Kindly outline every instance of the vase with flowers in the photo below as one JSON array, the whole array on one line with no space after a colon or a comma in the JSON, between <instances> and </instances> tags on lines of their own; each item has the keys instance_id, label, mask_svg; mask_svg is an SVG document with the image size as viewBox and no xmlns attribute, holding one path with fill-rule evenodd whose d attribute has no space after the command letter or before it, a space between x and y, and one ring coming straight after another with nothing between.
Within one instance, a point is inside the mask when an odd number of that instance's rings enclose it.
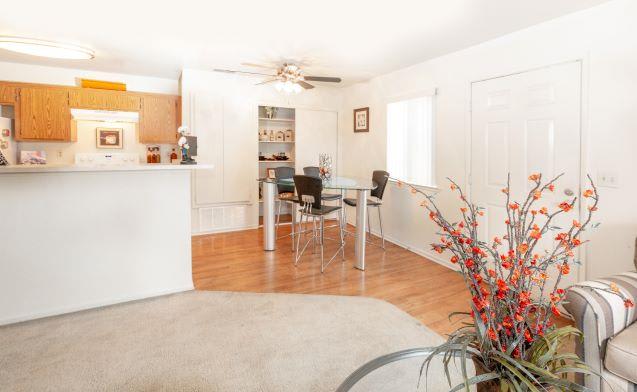
<instances>
[{"instance_id":1,"label":"vase with flowers","mask_svg":"<svg viewBox=\"0 0 637 392\"><path fill-rule=\"evenodd\" d=\"M594 373L576 354L565 352L564 343L571 338L581 338L581 332L572 326L558 328L554 323L554 316L558 316L565 292L560 286L561 279L569 273L578 247L586 242L582 237L587 228L597 226L590 222L598 207L599 197L596 187L589 175L589 187L582 194L587 203L583 221L573 219L569 227L562 228L555 225L556 218L574 212L577 197L564 201L553 211L542 205L542 197L548 192L553 192L560 175L544 183L541 174L533 174L529 177L530 191L522 201L512 200L510 189L510 176L502 192L506 210L505 231L501 237L483 239L478 232L480 217L485 214L485 209L470 202L458 184L450 180L450 187L459 197L461 205L457 220L446 219L436 204L434 197L411 185L398 182L399 186L409 188L413 194L422 196L421 206L427 210L429 217L440 229L440 241L432 244L432 249L438 253L450 252L450 261L457 266L471 295L470 312L458 312L449 316L463 315L471 320L449 335L445 343L433 349L422 365L421 375L427 372L434 356L442 355L446 375L451 391L467 390L474 384L479 391L533 391L560 390L587 391L585 387L572 382L569 374L579 373L590 374ZM463 382L458 385L452 385L448 367L453 359L459 358ZM467 370L467 361L473 361L476 374L470 376ZM625 299L625 307L635 306L631 300ZM622 295L611 287L611 292Z\"/></svg>"}]
</instances>

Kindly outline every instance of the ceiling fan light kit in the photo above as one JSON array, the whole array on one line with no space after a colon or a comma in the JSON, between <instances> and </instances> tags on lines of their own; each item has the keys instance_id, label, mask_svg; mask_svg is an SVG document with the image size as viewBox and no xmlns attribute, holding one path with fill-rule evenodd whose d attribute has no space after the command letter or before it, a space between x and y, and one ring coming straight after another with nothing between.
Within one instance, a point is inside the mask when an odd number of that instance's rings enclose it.
<instances>
[{"instance_id":1,"label":"ceiling fan light kit","mask_svg":"<svg viewBox=\"0 0 637 392\"><path fill-rule=\"evenodd\" d=\"M283 92L287 94L296 94L300 93L303 89L298 83L295 83L288 80L289 81L281 82L283 81L279 81L275 84L275 88L280 92Z\"/></svg>"},{"instance_id":2,"label":"ceiling fan light kit","mask_svg":"<svg viewBox=\"0 0 637 392\"><path fill-rule=\"evenodd\" d=\"M18 53L41 57L64 59L73 59L82 60L93 59L95 56L94 51L91 49L75 45L51 41L20 37L4 36L0 36L0 48Z\"/></svg>"},{"instance_id":3,"label":"ceiling fan light kit","mask_svg":"<svg viewBox=\"0 0 637 392\"><path fill-rule=\"evenodd\" d=\"M269 79L256 84L259 85L267 84L275 82L275 88L280 92L287 94L297 94L306 89L313 89L315 86L306 81L309 81L341 83L341 78L333 77L311 76L305 76L297 65L284 63L280 68L273 68L274 74L267 74L259 72L240 71L236 70L216 69L213 71L225 73L240 74L250 76L267 76ZM270 67L253 64L244 64L244 65L261 68L270 68Z\"/></svg>"}]
</instances>

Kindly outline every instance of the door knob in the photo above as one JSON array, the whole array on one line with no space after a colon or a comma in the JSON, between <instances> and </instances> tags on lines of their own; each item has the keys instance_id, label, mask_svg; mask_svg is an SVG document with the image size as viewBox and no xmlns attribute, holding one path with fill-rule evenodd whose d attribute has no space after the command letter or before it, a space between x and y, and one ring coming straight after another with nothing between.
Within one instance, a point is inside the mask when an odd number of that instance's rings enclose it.
<instances>
[{"instance_id":1,"label":"door knob","mask_svg":"<svg viewBox=\"0 0 637 392\"><path fill-rule=\"evenodd\" d=\"M564 190L564 194L569 197L574 195L574 193L571 189L567 188Z\"/></svg>"}]
</instances>

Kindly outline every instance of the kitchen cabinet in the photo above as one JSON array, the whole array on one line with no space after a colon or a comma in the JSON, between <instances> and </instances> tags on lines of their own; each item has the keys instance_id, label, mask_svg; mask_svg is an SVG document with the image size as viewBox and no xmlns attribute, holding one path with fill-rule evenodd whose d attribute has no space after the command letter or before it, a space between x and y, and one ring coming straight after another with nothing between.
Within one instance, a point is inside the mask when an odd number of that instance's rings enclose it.
<instances>
[{"instance_id":1,"label":"kitchen cabinet","mask_svg":"<svg viewBox=\"0 0 637 392\"><path fill-rule=\"evenodd\" d=\"M141 99L139 95L132 93L106 90L84 89L73 89L69 91L69 100L71 108L91 109L101 110L124 111L131 111L136 112L140 110L141 104Z\"/></svg>"},{"instance_id":2,"label":"kitchen cabinet","mask_svg":"<svg viewBox=\"0 0 637 392\"><path fill-rule=\"evenodd\" d=\"M15 86L7 85L0 85L0 103L5 104L14 104L16 101L17 90L16 90Z\"/></svg>"},{"instance_id":3,"label":"kitchen cabinet","mask_svg":"<svg viewBox=\"0 0 637 392\"><path fill-rule=\"evenodd\" d=\"M141 96L141 106L139 126L139 142L148 144L153 143L158 143L174 144L177 140L177 132L179 117L178 110L180 106L180 97L176 96L154 95L148 95Z\"/></svg>"},{"instance_id":4,"label":"kitchen cabinet","mask_svg":"<svg viewBox=\"0 0 637 392\"><path fill-rule=\"evenodd\" d=\"M66 141L71 141L71 128L70 123L71 117L69 103L69 90L65 88L47 87L20 87L18 96L20 112L19 116L20 120L20 127L16 131L16 139L23 140Z\"/></svg>"}]
</instances>

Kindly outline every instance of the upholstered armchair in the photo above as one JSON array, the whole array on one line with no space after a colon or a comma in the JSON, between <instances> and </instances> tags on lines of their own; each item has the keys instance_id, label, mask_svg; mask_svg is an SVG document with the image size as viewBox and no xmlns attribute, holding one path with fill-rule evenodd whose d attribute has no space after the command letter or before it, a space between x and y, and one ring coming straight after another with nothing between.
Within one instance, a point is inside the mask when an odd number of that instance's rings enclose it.
<instances>
[{"instance_id":1,"label":"upholstered armchair","mask_svg":"<svg viewBox=\"0 0 637 392\"><path fill-rule=\"evenodd\" d=\"M583 342L578 342L577 353L584 358L586 363L603 376L604 380L594 376L587 376L578 380L582 384L596 391L622 391L637 392L637 322L637 307L624 307L624 299L608 291L609 284L614 283L623 296L637 303L637 272L633 271L602 279L584 282L567 290L565 308L574 318L576 326L584 332ZM635 257L635 265L637 269L637 251Z\"/></svg>"}]
</instances>

